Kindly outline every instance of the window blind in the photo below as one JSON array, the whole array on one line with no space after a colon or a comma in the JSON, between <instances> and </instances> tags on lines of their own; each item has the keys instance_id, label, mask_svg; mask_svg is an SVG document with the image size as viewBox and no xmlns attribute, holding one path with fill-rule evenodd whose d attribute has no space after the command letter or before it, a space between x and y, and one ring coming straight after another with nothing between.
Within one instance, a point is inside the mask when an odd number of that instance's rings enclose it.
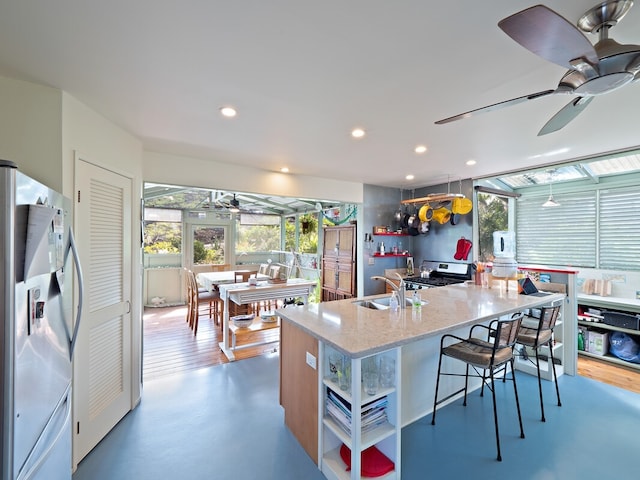
<instances>
[{"instance_id":1,"label":"window blind","mask_svg":"<svg viewBox=\"0 0 640 480\"><path fill-rule=\"evenodd\" d=\"M553 198L561 204L557 207L541 207L549 195L522 197L516 201L516 258L519 263L591 267L595 269L597 258L597 191L555 194Z\"/></svg>"},{"instance_id":2,"label":"window blind","mask_svg":"<svg viewBox=\"0 0 640 480\"><path fill-rule=\"evenodd\" d=\"M636 186L632 188L621 188L604 190L600 191L599 234L600 268L619 270L640 270L640 195Z\"/></svg>"}]
</instances>

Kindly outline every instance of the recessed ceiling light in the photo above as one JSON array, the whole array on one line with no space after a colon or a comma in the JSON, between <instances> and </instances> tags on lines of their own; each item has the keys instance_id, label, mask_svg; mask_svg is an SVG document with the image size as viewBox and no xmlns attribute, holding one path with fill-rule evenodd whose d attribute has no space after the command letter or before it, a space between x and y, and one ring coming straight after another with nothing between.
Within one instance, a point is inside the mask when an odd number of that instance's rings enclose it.
<instances>
[{"instance_id":1,"label":"recessed ceiling light","mask_svg":"<svg viewBox=\"0 0 640 480\"><path fill-rule=\"evenodd\" d=\"M414 150L416 154L422 154L426 152L427 152L427 147L424 145L417 145Z\"/></svg>"},{"instance_id":2,"label":"recessed ceiling light","mask_svg":"<svg viewBox=\"0 0 640 480\"><path fill-rule=\"evenodd\" d=\"M406 180L412 180L416 177L412 174L409 174L405 176Z\"/></svg>"},{"instance_id":3,"label":"recessed ceiling light","mask_svg":"<svg viewBox=\"0 0 640 480\"><path fill-rule=\"evenodd\" d=\"M279 170L283 173L287 173L289 172L289 168L287 167L283 167Z\"/></svg>"},{"instance_id":4,"label":"recessed ceiling light","mask_svg":"<svg viewBox=\"0 0 640 480\"><path fill-rule=\"evenodd\" d=\"M361 128L355 128L351 131L351 135L355 138L361 138L365 136L365 130Z\"/></svg>"},{"instance_id":5,"label":"recessed ceiling light","mask_svg":"<svg viewBox=\"0 0 640 480\"><path fill-rule=\"evenodd\" d=\"M230 106L220 107L220 111L223 116L231 118L232 117L236 117L237 113L236 109Z\"/></svg>"},{"instance_id":6,"label":"recessed ceiling light","mask_svg":"<svg viewBox=\"0 0 640 480\"><path fill-rule=\"evenodd\" d=\"M468 160L466 162L467 167L468 166L472 166L476 164L477 163L476 160L472 159Z\"/></svg>"}]
</instances>

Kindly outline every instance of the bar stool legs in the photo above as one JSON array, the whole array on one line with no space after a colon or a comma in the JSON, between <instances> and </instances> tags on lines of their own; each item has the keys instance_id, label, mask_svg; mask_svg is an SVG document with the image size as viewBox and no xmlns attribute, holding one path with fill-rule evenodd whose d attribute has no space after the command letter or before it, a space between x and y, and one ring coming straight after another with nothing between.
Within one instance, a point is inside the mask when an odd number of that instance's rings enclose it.
<instances>
[{"instance_id":1,"label":"bar stool legs","mask_svg":"<svg viewBox=\"0 0 640 480\"><path fill-rule=\"evenodd\" d=\"M560 305L547 306L542 307L540 317L535 327L527 326L526 323L520 327L517 343L531 348L535 351L541 413L541 421L546 422L544 407L540 367L539 349L544 346L547 346L549 350L549 368L552 368L557 400L557 405L562 407L555 364L555 358L553 354L553 330L560 311Z\"/></svg>"}]
</instances>

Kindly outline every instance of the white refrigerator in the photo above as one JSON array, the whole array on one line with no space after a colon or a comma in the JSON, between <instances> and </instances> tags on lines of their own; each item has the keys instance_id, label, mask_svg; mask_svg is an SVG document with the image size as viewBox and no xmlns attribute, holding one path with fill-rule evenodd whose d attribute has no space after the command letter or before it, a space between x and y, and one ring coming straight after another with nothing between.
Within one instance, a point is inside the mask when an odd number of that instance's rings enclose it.
<instances>
[{"instance_id":1,"label":"white refrigerator","mask_svg":"<svg viewBox=\"0 0 640 480\"><path fill-rule=\"evenodd\" d=\"M82 308L82 275L71 228L71 200L21 173L13 162L0 159L0 308L2 315L0 370L2 374L0 404L2 415L2 480L56 480L71 479L72 449L71 414L72 356ZM73 312L74 278L76 292L79 298L77 310Z\"/></svg>"}]
</instances>

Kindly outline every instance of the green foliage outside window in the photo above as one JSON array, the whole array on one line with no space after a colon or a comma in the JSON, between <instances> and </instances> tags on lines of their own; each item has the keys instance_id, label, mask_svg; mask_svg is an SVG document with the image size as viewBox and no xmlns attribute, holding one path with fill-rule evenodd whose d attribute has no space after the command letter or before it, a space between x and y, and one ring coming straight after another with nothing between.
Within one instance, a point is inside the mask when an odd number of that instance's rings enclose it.
<instances>
[{"instance_id":1,"label":"green foliage outside window","mask_svg":"<svg viewBox=\"0 0 640 480\"><path fill-rule=\"evenodd\" d=\"M484 262L493 260L493 232L508 230L508 199L503 197L484 193L478 193L477 199L478 211L479 237L479 261Z\"/></svg>"},{"instance_id":2,"label":"green foliage outside window","mask_svg":"<svg viewBox=\"0 0 640 480\"><path fill-rule=\"evenodd\" d=\"M302 253L317 253L318 247L318 215L314 213L312 214L304 214L299 217L300 230L298 251Z\"/></svg>"},{"instance_id":3,"label":"green foliage outside window","mask_svg":"<svg viewBox=\"0 0 640 480\"><path fill-rule=\"evenodd\" d=\"M150 254L167 254L180 253L181 249L182 235L181 224L170 222L146 222L144 230L144 252Z\"/></svg>"},{"instance_id":4,"label":"green foliage outside window","mask_svg":"<svg viewBox=\"0 0 640 480\"><path fill-rule=\"evenodd\" d=\"M317 253L318 247L318 215L315 213L304 214L299 216L297 225L299 229L298 244L296 246L296 217L292 216L288 217L285 226L285 250L289 251L293 250L302 253Z\"/></svg>"},{"instance_id":5,"label":"green foliage outside window","mask_svg":"<svg viewBox=\"0 0 640 480\"><path fill-rule=\"evenodd\" d=\"M280 250L280 229L279 225L237 225L236 252L266 252L274 250Z\"/></svg>"}]
</instances>

